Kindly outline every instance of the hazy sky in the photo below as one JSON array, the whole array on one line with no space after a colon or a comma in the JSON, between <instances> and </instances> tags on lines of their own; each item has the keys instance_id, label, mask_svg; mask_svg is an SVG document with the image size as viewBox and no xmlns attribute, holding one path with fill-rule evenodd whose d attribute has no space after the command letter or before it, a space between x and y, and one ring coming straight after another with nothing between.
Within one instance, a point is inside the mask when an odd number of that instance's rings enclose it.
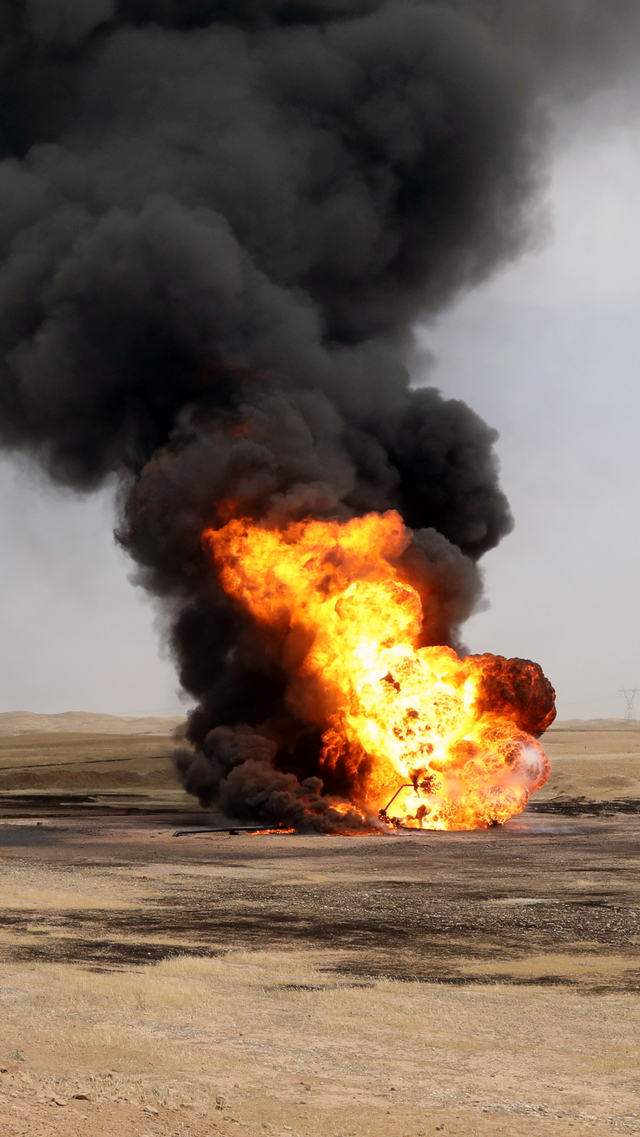
<instances>
[{"instance_id":1,"label":"hazy sky","mask_svg":"<svg viewBox=\"0 0 640 1137\"><path fill-rule=\"evenodd\" d=\"M553 230L543 251L531 254L486 287L469 296L422 336L438 359L430 380L448 393L465 399L499 430L502 479L517 521L514 533L484 559L490 608L469 621L466 638L471 649L538 659L557 689L560 717L621 716L623 705L618 688L640 686L640 609L638 589L640 557L640 125L613 126L594 105L584 126L567 131L548 191ZM117 713L181 713L172 665L161 657L153 606L127 579L130 565L111 540L113 517L109 492L82 499L52 490L25 467L0 459L0 632L0 711L20 709L47 712L79 709Z\"/></svg>"},{"instance_id":2,"label":"hazy sky","mask_svg":"<svg viewBox=\"0 0 640 1137\"><path fill-rule=\"evenodd\" d=\"M500 431L501 480L514 509L516 531L484 559L490 608L466 625L470 649L538 659L557 689L559 717L622 716L623 702L618 689L640 685L640 114L633 125L619 127L587 121L582 130L575 130L555 166L549 195L554 232L542 253L525 258L489 286L467 298L423 337L438 357L435 379L445 392L464 398Z\"/></svg>"}]
</instances>

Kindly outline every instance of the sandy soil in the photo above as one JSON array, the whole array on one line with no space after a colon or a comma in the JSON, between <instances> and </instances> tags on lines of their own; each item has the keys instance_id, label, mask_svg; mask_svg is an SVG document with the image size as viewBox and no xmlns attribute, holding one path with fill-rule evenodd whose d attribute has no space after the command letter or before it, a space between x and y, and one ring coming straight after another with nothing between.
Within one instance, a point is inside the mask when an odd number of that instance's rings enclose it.
<instances>
[{"instance_id":1,"label":"sandy soil","mask_svg":"<svg viewBox=\"0 0 640 1137\"><path fill-rule=\"evenodd\" d=\"M136 778L145 777L151 768L159 770L167 784L174 781L167 758L176 744L170 735L113 735L109 733L62 732L49 735L41 733L0 736L0 776L4 778L10 773L16 779L19 775L26 787L32 786L37 775L46 773L52 784L64 789L72 783L68 780L81 774L92 779L105 774L123 784L134 784Z\"/></svg>"},{"instance_id":2,"label":"sandy soil","mask_svg":"<svg viewBox=\"0 0 640 1137\"><path fill-rule=\"evenodd\" d=\"M172 835L175 827L200 816L172 782L165 750L154 739L74 738L4 739L0 752L0 1136L152 1137L291 1137L426 1137L438 1132L459 1137L640 1133L640 813L622 811L640 783L640 731L550 732L545 741L554 757L554 781L534 810L501 829L469 834L400 834L389 837L336 838L293 835ZM28 793L5 784L27 760L52 782ZM611 816L562 816L548 810L578 800ZM92 771L120 781L73 798L74 776L90 791ZM111 794L144 794L128 817Z\"/></svg>"},{"instance_id":3,"label":"sandy soil","mask_svg":"<svg viewBox=\"0 0 640 1137\"><path fill-rule=\"evenodd\" d=\"M103 733L120 735L155 734L171 734L185 723L184 717L170 717L162 718L153 716L139 717L128 716L124 717L88 712L67 712L50 715L19 711L0 713L0 735L32 734L41 733L49 734L57 732Z\"/></svg>"},{"instance_id":4,"label":"sandy soil","mask_svg":"<svg viewBox=\"0 0 640 1137\"><path fill-rule=\"evenodd\" d=\"M588 730L583 727L561 726L552 728L542 739L542 744L552 762L552 775L537 800L546 800L561 795L571 797L583 796L594 801L606 801L626 797L640 800L640 726L605 723L602 728Z\"/></svg>"}]
</instances>

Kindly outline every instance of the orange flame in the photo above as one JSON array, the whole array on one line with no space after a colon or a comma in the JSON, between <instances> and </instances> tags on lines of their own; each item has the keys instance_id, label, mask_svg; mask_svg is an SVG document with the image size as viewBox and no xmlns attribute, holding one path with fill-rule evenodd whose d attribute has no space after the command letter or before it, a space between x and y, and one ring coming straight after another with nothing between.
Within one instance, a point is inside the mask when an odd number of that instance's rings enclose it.
<instances>
[{"instance_id":1,"label":"orange flame","mask_svg":"<svg viewBox=\"0 0 640 1137\"><path fill-rule=\"evenodd\" d=\"M282 835L289 835L294 833L297 831L292 828L264 828L262 829L252 830L248 836Z\"/></svg>"},{"instance_id":2,"label":"orange flame","mask_svg":"<svg viewBox=\"0 0 640 1137\"><path fill-rule=\"evenodd\" d=\"M262 629L271 651L279 657L289 677L287 701L298 718L323 727L322 771L339 769L348 776L350 802L365 816L411 827L446 830L481 828L505 821L523 810L531 794L547 781L550 764L538 743L523 727L507 687L516 663L531 689L538 680L552 690L535 664L487 655L460 659L450 647L418 647L423 626L421 596L397 563L412 539L400 516L394 511L356 518L345 523L315 520L292 522L283 530L265 528L247 519L232 519L220 530L206 530L203 543L211 549L223 588ZM554 716L547 710L541 730Z\"/></svg>"}]
</instances>

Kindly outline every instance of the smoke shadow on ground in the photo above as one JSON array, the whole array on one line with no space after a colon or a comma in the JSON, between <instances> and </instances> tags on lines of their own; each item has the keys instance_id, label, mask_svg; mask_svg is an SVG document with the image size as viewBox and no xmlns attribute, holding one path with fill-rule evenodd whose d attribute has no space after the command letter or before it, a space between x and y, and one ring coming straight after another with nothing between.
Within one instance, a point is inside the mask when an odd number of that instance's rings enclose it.
<instances>
[{"instance_id":1,"label":"smoke shadow on ground","mask_svg":"<svg viewBox=\"0 0 640 1137\"><path fill-rule=\"evenodd\" d=\"M611 800L599 801L583 796L570 798L566 797L530 802L528 808L532 813L543 814L556 814L566 816L578 816L582 815L599 816L613 816L617 813L634 814L640 813L640 798L622 798Z\"/></svg>"},{"instance_id":2,"label":"smoke shadow on ground","mask_svg":"<svg viewBox=\"0 0 640 1137\"><path fill-rule=\"evenodd\" d=\"M5 962L50 962L79 964L102 970L151 964L178 955L214 957L238 950L328 950L339 955L325 971L364 982L385 977L403 981L461 985L481 983L568 985L586 989L582 977L550 975L531 977L509 971L532 952L607 955L614 949L629 957L629 968L616 973L602 990L638 990L637 951L631 946L640 929L632 892L603 888L561 899L553 895L533 896L481 889L445 890L430 882L387 881L365 886L360 882L334 885L329 900L324 887L307 884L293 895L291 885L257 885L238 880L217 882L215 892L206 886L173 888L144 907L126 911L64 910L43 917L42 910L0 912L5 935L0 942L0 958Z\"/></svg>"},{"instance_id":3,"label":"smoke shadow on ground","mask_svg":"<svg viewBox=\"0 0 640 1137\"><path fill-rule=\"evenodd\" d=\"M62 831L58 831L52 827L39 825L21 826L0 826L0 847L21 847L50 846L55 844L62 837Z\"/></svg>"}]
</instances>

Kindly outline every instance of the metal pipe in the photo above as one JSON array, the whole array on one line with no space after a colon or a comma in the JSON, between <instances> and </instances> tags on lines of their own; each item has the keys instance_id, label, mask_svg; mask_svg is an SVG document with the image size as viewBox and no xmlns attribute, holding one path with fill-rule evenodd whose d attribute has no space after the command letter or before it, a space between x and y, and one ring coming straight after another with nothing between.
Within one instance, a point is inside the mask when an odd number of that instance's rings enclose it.
<instances>
[{"instance_id":1,"label":"metal pipe","mask_svg":"<svg viewBox=\"0 0 640 1137\"><path fill-rule=\"evenodd\" d=\"M404 788L412 788L413 783L407 783L409 784L404 784L399 787L385 807L380 809L378 815L378 819L384 823L394 825L399 828L399 822L394 822L394 820L390 819L388 815L388 810L395 799Z\"/></svg>"},{"instance_id":2,"label":"metal pipe","mask_svg":"<svg viewBox=\"0 0 640 1137\"><path fill-rule=\"evenodd\" d=\"M195 835L203 833L227 833L231 835L236 835L242 832L257 832L275 828L265 824L260 825L246 826L199 827L176 830L173 834L174 838L186 835Z\"/></svg>"}]
</instances>

